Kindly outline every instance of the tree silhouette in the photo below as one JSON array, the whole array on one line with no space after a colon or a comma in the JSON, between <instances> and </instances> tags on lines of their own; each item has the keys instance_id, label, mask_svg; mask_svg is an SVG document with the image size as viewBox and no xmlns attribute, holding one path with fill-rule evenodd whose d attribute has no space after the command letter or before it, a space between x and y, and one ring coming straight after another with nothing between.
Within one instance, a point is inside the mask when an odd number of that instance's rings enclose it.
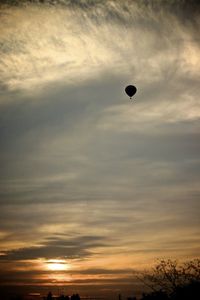
<instances>
[{"instance_id":1,"label":"tree silhouette","mask_svg":"<svg viewBox=\"0 0 200 300\"><path fill-rule=\"evenodd\" d=\"M167 300L169 299L167 294L166 293L161 291L156 291L158 292L154 292L147 294L144 293L142 297L142 300Z\"/></svg>"},{"instance_id":2,"label":"tree silhouette","mask_svg":"<svg viewBox=\"0 0 200 300\"><path fill-rule=\"evenodd\" d=\"M157 264L153 269L151 273L147 273L143 276L142 280L144 284L150 288L152 292L148 294L143 294L143 299L147 300L154 299L168 299L179 300L191 299L193 300L200 299L200 259L195 259L186 263L180 264L175 260L160 260Z\"/></svg>"},{"instance_id":3,"label":"tree silhouette","mask_svg":"<svg viewBox=\"0 0 200 300\"><path fill-rule=\"evenodd\" d=\"M47 300L52 300L53 296L52 298L52 293L50 291L47 296Z\"/></svg>"}]
</instances>

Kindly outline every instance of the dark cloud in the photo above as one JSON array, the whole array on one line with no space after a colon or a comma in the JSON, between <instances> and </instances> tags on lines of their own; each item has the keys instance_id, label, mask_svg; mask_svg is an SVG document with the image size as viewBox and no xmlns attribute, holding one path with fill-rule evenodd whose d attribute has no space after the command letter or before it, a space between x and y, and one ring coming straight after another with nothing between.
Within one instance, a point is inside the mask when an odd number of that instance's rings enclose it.
<instances>
[{"instance_id":1,"label":"dark cloud","mask_svg":"<svg viewBox=\"0 0 200 300\"><path fill-rule=\"evenodd\" d=\"M2 5L3 3L12 5L29 3L32 4L49 4L56 5L58 4L70 6L77 6L81 8L81 9L88 8L104 4L111 2L110 0L13 0L1 0ZM197 6L198 8L199 2L196 0L168 0L163 2L155 0L151 0L147 2L147 1L143 0L137 1L137 0L134 2L138 2L141 6L146 7L152 7L155 9L163 6L165 7L174 8L176 12L180 12L177 10L181 8L185 11L188 10L194 11ZM122 8L125 1L122 1L120 0L115 2L122 4ZM127 2L127 6L131 7L132 3L130 1L126 1ZM126 7L125 4L124 7Z\"/></svg>"},{"instance_id":2,"label":"dark cloud","mask_svg":"<svg viewBox=\"0 0 200 300\"><path fill-rule=\"evenodd\" d=\"M101 268L103 269L91 269L81 270L80 269L79 274L96 275L98 274L103 275L104 273L104 275L108 274L106 275L124 274L128 274L132 275L136 272L138 271L131 269L105 269ZM73 274L73 271L72 272Z\"/></svg>"},{"instance_id":3,"label":"dark cloud","mask_svg":"<svg viewBox=\"0 0 200 300\"><path fill-rule=\"evenodd\" d=\"M116 200L116 194L111 187L116 181L116 187L124 174L134 177L136 168L138 175L136 181L140 178L139 174L145 171L150 185L154 186L159 181L169 183L194 181L197 176L199 147L198 130L199 124L198 119L169 122L167 116L158 121L158 124L154 125L154 120L143 121L138 118L134 123L127 121L126 128L127 132L121 131L120 124L116 124L116 129L100 130L95 126L105 124L106 110L111 106L119 103L119 99L117 85L120 85L121 78L116 78L114 85L109 77L100 82L94 80L82 86L77 90L68 86L55 87L35 104L33 101L23 101L12 104L4 105L1 111L2 115L1 125L1 174L2 178L1 197L2 204L21 203L31 203L34 198L34 203L62 202L77 200L90 200L100 199L95 191L109 188ZM168 163L168 167L171 172L163 177L148 176L155 170L134 165L135 160L145 160L147 166L153 162L160 163ZM169 93L161 88L150 107L154 107L158 104L161 91L166 95ZM67 174L75 174L74 179L67 181ZM114 115L114 122L122 120L120 115ZM183 170L188 168L190 164L190 177ZM113 116L112 111L108 118L113 125ZM117 99L109 98L111 92L115 94ZM101 97L101 90L104 90L105 98ZM155 97L156 85L152 88ZM132 171L126 164L133 165ZM145 94L150 96L150 91L146 90ZM61 142L55 142L58 136ZM59 89L60 97L56 99ZM195 173L192 172L192 167L196 169ZM98 182L102 184L98 189Z\"/></svg>"},{"instance_id":4,"label":"dark cloud","mask_svg":"<svg viewBox=\"0 0 200 300\"><path fill-rule=\"evenodd\" d=\"M0 255L0 259L4 260L26 260L42 258L48 259L57 258L64 258L68 259L79 258L85 258L91 255L90 250L99 247L106 247L105 237L91 236L81 236L73 238L66 240L62 240L58 238L50 238L46 241L44 241L43 245L30 247L19 249L9 251L5 251L4 255Z\"/></svg>"},{"instance_id":5,"label":"dark cloud","mask_svg":"<svg viewBox=\"0 0 200 300\"><path fill-rule=\"evenodd\" d=\"M131 269L105 269L101 268L103 269L93 269L79 270L75 270L59 271L60 274L77 275L81 275L79 274L86 275L119 275L128 276L128 275L132 276L136 275L140 272L139 271ZM21 280L27 278L30 282L31 278L40 278L42 274L43 275L49 275L49 270L44 271L36 270L22 270L16 271L18 270L6 271L6 270L0 272L0 281L8 282L11 281L11 282L17 278L21 281Z\"/></svg>"}]
</instances>

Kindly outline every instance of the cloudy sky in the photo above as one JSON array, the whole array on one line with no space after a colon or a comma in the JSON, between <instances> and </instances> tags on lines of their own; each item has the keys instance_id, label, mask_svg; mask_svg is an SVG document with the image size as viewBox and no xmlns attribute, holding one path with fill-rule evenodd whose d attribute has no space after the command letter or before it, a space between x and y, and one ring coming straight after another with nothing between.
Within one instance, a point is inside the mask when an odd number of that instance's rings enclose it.
<instances>
[{"instance_id":1,"label":"cloudy sky","mask_svg":"<svg viewBox=\"0 0 200 300\"><path fill-rule=\"evenodd\" d=\"M199 74L200 70L200 45L199 34L200 18L198 1L180 1L80 0L51 1L1 1L0 10L0 161L0 209L1 213L0 224L0 280L2 285L56 285L77 286L78 292L90 285L97 286L98 291L111 291L116 293L129 287L134 290L134 274L152 265L156 259L165 257L182 260L198 257L199 250L200 140ZM139 90L131 102L124 92L126 84L134 84Z\"/></svg>"}]
</instances>

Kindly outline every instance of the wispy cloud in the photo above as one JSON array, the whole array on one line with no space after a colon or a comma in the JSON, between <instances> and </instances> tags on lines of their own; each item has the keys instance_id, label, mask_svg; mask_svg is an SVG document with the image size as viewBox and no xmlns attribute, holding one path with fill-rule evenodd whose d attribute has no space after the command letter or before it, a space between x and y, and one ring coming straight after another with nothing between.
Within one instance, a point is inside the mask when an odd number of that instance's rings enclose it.
<instances>
[{"instance_id":1,"label":"wispy cloud","mask_svg":"<svg viewBox=\"0 0 200 300\"><path fill-rule=\"evenodd\" d=\"M62 258L71 259L75 258L86 257L90 255L89 249L101 247L103 246L106 247L105 238L100 237L96 236L77 236L79 237L68 239L59 239L58 237L54 238L49 238L40 245L36 246L19 249L9 251L5 251L5 253L0 256L0 259L7 260L27 260L43 258L47 259L54 258Z\"/></svg>"},{"instance_id":2,"label":"wispy cloud","mask_svg":"<svg viewBox=\"0 0 200 300\"><path fill-rule=\"evenodd\" d=\"M170 10L170 5L164 4L157 4L158 12L156 16L150 1L149 7L141 2L104 1L104 3L99 2L81 1L74 2L65 1L65 6L31 4L24 6L6 7L2 9L1 17L3 26L1 30L1 75L2 84L10 89L26 88L30 89L37 86L37 90L47 84L56 80L63 80L67 83L75 84L95 76L108 69L117 74L126 74L129 78L133 76L135 81L148 83L160 79L163 75L165 80L169 80L182 66L189 77L199 69L199 41L197 32L191 30L194 26L194 21L199 21L195 13L195 2L187 7L186 4L179 5L180 11L192 8L190 11L191 17L187 18L189 27L183 25L182 18ZM179 4L174 4L177 8Z\"/></svg>"},{"instance_id":3,"label":"wispy cloud","mask_svg":"<svg viewBox=\"0 0 200 300\"><path fill-rule=\"evenodd\" d=\"M35 274L33 264L42 259L69 257L73 261L76 284L94 282L92 276L100 275L104 286L106 277L113 288L112 275L123 284L129 281L129 268L137 269L151 263L155 257L194 257L198 254L199 216L199 137L199 74L200 66L198 26L200 20L196 1L147 1L109 1L53 1L46 1L42 4L24 1L21 5L1 5L0 57L1 79L0 127L1 165L0 179L1 213L1 263L5 268L7 279L10 273L19 278L17 282L36 282L40 276L41 283L48 283L46 270L43 277L38 268ZM132 102L125 95L124 88L127 83L136 84L138 91ZM15 272L21 268L25 272L26 268L31 269L28 278ZM22 264L30 263L30 268Z\"/></svg>"}]
</instances>

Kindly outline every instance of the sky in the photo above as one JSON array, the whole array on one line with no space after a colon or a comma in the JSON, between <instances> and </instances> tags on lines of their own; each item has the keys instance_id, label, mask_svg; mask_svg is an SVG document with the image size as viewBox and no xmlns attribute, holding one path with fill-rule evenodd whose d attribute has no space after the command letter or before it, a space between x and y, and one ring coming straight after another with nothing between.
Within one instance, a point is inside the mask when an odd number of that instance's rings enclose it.
<instances>
[{"instance_id":1,"label":"sky","mask_svg":"<svg viewBox=\"0 0 200 300\"><path fill-rule=\"evenodd\" d=\"M200 62L200 42L199 38L200 12L198 1L171 0L167 1L94 0L54 1L1 1L0 8L0 210L0 286L10 285L27 286L65 285L68 292L76 290L81 293L113 293L137 291L140 287L134 276L154 265L156 259L169 258L182 261L198 257L200 248L199 204L200 186L200 129L199 84ZM137 86L137 93L131 101L123 90L129 83Z\"/></svg>"}]
</instances>

